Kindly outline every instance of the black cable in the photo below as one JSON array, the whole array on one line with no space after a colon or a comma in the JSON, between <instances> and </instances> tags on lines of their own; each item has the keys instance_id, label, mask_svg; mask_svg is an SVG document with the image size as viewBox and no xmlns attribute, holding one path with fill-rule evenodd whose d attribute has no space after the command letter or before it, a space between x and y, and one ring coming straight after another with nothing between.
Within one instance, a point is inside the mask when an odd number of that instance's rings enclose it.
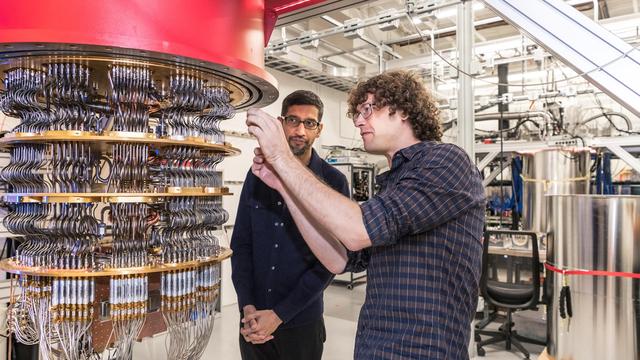
<instances>
[{"instance_id":1,"label":"black cable","mask_svg":"<svg viewBox=\"0 0 640 360\"><path fill-rule=\"evenodd\" d=\"M448 121L441 124L443 132L448 130L454 126L455 125L457 125L457 118L452 118L452 119ZM474 109L474 113L477 113L488 109L497 105L498 105L498 103L494 103L492 104L486 104Z\"/></svg>"},{"instance_id":2,"label":"black cable","mask_svg":"<svg viewBox=\"0 0 640 360\"><path fill-rule=\"evenodd\" d=\"M601 156L601 151L599 148L596 153L596 156L594 161L590 169L590 174L594 173L596 171L599 159Z\"/></svg>"},{"instance_id":3,"label":"black cable","mask_svg":"<svg viewBox=\"0 0 640 360\"><path fill-rule=\"evenodd\" d=\"M603 117L607 118L608 117L619 117L626 121L625 122L627 126L628 132L632 128L630 120L627 116L621 113L615 112L604 112L606 113L601 113L586 119L579 124L582 125Z\"/></svg>"},{"instance_id":4,"label":"black cable","mask_svg":"<svg viewBox=\"0 0 640 360\"><path fill-rule=\"evenodd\" d=\"M475 131L480 132L487 134L483 136L481 135L475 137L476 140L493 139L498 138L502 138L502 134L510 132L516 133L521 126L526 123L529 122L533 123L536 127L540 128L540 124L530 118L526 118L517 121L519 122L513 127L507 129L499 130L485 130L476 128Z\"/></svg>"},{"instance_id":5,"label":"black cable","mask_svg":"<svg viewBox=\"0 0 640 360\"><path fill-rule=\"evenodd\" d=\"M602 105L602 104L596 93L594 93L594 99L598 107L601 111L601 114L591 117L580 123L582 125L602 117L606 118L612 127L619 132L630 134L640 134L640 132L636 131L632 131L632 127L630 119L625 115L621 113L617 112L607 112ZM627 130L622 129L617 126L612 120L611 116L616 116L622 118L625 122L627 126Z\"/></svg>"},{"instance_id":6,"label":"black cable","mask_svg":"<svg viewBox=\"0 0 640 360\"><path fill-rule=\"evenodd\" d=\"M504 194L504 178L503 173L504 169L503 165L504 153L504 145L503 130L499 130L500 140L500 182L501 180L500 188L501 198L500 211L499 224L501 229L503 226L503 216ZM502 124L503 120L504 120L503 111L500 111L500 115L499 124Z\"/></svg>"},{"instance_id":7,"label":"black cable","mask_svg":"<svg viewBox=\"0 0 640 360\"><path fill-rule=\"evenodd\" d=\"M525 123L529 122L533 123L536 127L540 128L540 124L528 117L523 118L525 119L519 119L515 126L510 128L499 130L491 130L475 129L476 131L485 133L492 134L504 133L512 131L517 131L521 125L522 126ZM502 119L502 118L497 120L503 121Z\"/></svg>"},{"instance_id":8,"label":"black cable","mask_svg":"<svg viewBox=\"0 0 640 360\"><path fill-rule=\"evenodd\" d=\"M513 131L518 131L519 127L528 122L532 123L538 128L542 127L539 123L527 116L525 118L518 120L515 126L510 128L499 130L486 130L477 128L473 129L477 132L485 133L490 135L479 138L489 138L493 135L498 135L499 133L503 133ZM443 131L446 131L452 128L452 127L443 127ZM501 118L495 120L503 121L503 117L501 114ZM448 122L443 125L447 125L452 122Z\"/></svg>"},{"instance_id":9,"label":"black cable","mask_svg":"<svg viewBox=\"0 0 640 360\"><path fill-rule=\"evenodd\" d=\"M7 256L9 255L5 253L8 240L9 242L10 240L9 238L5 238L4 244L3 245L2 250L0 254L0 259L3 259L5 256L6 254ZM12 239L11 241L13 241Z\"/></svg>"},{"instance_id":10,"label":"black cable","mask_svg":"<svg viewBox=\"0 0 640 360\"><path fill-rule=\"evenodd\" d=\"M602 117L603 115L608 121L614 129L618 130L617 131L629 134L640 134L640 132L634 131L632 131L631 123L630 123L629 119L625 117L625 116L618 113L614 113L626 120L628 128L628 130L619 129L614 123L610 117L610 113L607 113L602 105L602 104L596 93L593 93L594 98L596 103L600 109L602 113Z\"/></svg>"}]
</instances>

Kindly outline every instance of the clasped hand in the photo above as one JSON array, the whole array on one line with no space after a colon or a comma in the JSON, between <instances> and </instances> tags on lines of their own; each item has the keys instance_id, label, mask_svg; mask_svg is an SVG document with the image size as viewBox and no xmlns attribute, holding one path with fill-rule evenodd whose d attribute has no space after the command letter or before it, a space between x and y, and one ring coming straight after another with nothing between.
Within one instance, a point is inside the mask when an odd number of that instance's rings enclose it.
<instances>
[{"instance_id":1,"label":"clasped hand","mask_svg":"<svg viewBox=\"0 0 640 360\"><path fill-rule=\"evenodd\" d=\"M254 306L250 305L244 306L244 318L241 320L243 324L240 332L246 341L255 344L263 344L273 339L273 333L283 322L273 310L256 310Z\"/></svg>"}]
</instances>

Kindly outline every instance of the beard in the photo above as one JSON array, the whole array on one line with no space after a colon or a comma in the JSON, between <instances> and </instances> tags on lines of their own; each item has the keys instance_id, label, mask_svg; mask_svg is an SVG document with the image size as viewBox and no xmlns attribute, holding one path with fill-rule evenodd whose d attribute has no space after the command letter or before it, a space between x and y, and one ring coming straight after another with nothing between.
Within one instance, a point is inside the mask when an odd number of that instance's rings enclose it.
<instances>
[{"instance_id":1,"label":"beard","mask_svg":"<svg viewBox=\"0 0 640 360\"><path fill-rule=\"evenodd\" d=\"M310 148L311 146L308 140L305 140L304 138L296 136L292 136L288 138L289 146L292 152L295 156L300 156L307 152ZM299 140L303 141L303 145L295 144L294 145L294 140Z\"/></svg>"}]
</instances>

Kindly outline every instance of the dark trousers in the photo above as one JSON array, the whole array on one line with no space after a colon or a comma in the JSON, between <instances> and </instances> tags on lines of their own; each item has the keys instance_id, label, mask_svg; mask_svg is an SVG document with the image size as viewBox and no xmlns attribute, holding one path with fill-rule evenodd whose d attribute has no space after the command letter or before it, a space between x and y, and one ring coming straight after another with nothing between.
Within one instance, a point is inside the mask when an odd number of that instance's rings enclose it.
<instances>
[{"instance_id":1,"label":"dark trousers","mask_svg":"<svg viewBox=\"0 0 640 360\"><path fill-rule=\"evenodd\" d=\"M246 342L241 333L239 339L241 356L243 360L321 360L323 349L323 345L326 339L326 334L323 318L317 321L309 324L287 329L277 329L273 334L274 338L266 343L256 345Z\"/></svg>"}]
</instances>

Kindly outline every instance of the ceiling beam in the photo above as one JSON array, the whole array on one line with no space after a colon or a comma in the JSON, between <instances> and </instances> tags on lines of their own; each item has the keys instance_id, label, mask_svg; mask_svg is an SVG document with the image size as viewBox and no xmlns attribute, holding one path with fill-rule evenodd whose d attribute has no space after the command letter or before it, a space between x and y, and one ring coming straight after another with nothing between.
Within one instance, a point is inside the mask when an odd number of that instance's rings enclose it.
<instances>
[{"instance_id":1,"label":"ceiling beam","mask_svg":"<svg viewBox=\"0 0 640 360\"><path fill-rule=\"evenodd\" d=\"M365 4L369 1L366 0L325 0L324 2L297 10L278 17L276 24L277 27L291 25L312 18L332 12L354 7L358 5Z\"/></svg>"},{"instance_id":2,"label":"ceiling beam","mask_svg":"<svg viewBox=\"0 0 640 360\"><path fill-rule=\"evenodd\" d=\"M432 12L439 9L456 5L460 2L456 0L437 4L421 2L413 8L410 13L407 9L396 10L394 14L386 14L364 19L356 23L349 24L345 24L324 30L319 31L309 36L302 36L277 42L266 47L268 52L281 50L292 45L297 45L303 42L310 41L348 32L357 30L384 23L405 17L410 14L412 16L418 16Z\"/></svg>"}]
</instances>

